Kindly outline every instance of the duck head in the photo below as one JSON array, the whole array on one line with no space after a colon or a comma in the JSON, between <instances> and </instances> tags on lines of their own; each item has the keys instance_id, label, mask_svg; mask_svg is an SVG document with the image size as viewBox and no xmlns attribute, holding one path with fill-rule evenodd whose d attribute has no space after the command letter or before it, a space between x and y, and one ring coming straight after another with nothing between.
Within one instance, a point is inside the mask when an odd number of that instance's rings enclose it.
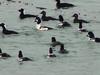
<instances>
[{"instance_id":1,"label":"duck head","mask_svg":"<svg viewBox=\"0 0 100 75\"><path fill-rule=\"evenodd\" d=\"M46 15L46 11L42 11L40 14Z\"/></svg>"},{"instance_id":2,"label":"duck head","mask_svg":"<svg viewBox=\"0 0 100 75\"><path fill-rule=\"evenodd\" d=\"M87 36L90 38L95 39L95 36L93 32L91 31L89 31Z\"/></svg>"},{"instance_id":3,"label":"duck head","mask_svg":"<svg viewBox=\"0 0 100 75\"><path fill-rule=\"evenodd\" d=\"M18 56L20 58L24 57L23 56L22 51L20 49Z\"/></svg>"},{"instance_id":4,"label":"duck head","mask_svg":"<svg viewBox=\"0 0 100 75\"><path fill-rule=\"evenodd\" d=\"M2 23L1 22L0 26L4 26L6 24Z\"/></svg>"},{"instance_id":5,"label":"duck head","mask_svg":"<svg viewBox=\"0 0 100 75\"><path fill-rule=\"evenodd\" d=\"M22 12L25 10L22 8L17 11Z\"/></svg>"},{"instance_id":6,"label":"duck head","mask_svg":"<svg viewBox=\"0 0 100 75\"><path fill-rule=\"evenodd\" d=\"M64 20L62 15L59 15L59 21L61 22L65 21Z\"/></svg>"},{"instance_id":7,"label":"duck head","mask_svg":"<svg viewBox=\"0 0 100 75\"><path fill-rule=\"evenodd\" d=\"M52 42L56 42L56 38L54 37L52 37Z\"/></svg>"},{"instance_id":8,"label":"duck head","mask_svg":"<svg viewBox=\"0 0 100 75\"><path fill-rule=\"evenodd\" d=\"M78 14L76 13L73 15L71 16L74 17L78 18Z\"/></svg>"}]
</instances>

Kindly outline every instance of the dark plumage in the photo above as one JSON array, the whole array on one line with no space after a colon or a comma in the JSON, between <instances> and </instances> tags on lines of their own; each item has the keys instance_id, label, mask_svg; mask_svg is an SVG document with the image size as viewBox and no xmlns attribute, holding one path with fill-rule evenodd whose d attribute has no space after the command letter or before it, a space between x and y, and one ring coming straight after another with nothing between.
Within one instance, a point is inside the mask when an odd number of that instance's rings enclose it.
<instances>
[{"instance_id":1,"label":"dark plumage","mask_svg":"<svg viewBox=\"0 0 100 75\"><path fill-rule=\"evenodd\" d=\"M9 54L5 53L2 52L1 47L0 50L0 55L1 57L6 58L11 57Z\"/></svg>"},{"instance_id":2,"label":"dark plumage","mask_svg":"<svg viewBox=\"0 0 100 75\"><path fill-rule=\"evenodd\" d=\"M84 23L88 23L90 22L85 20L79 19L78 18L78 14L76 13L71 17L74 17L73 23L79 23L80 21Z\"/></svg>"},{"instance_id":3,"label":"dark plumage","mask_svg":"<svg viewBox=\"0 0 100 75\"><path fill-rule=\"evenodd\" d=\"M71 24L67 23L69 22L64 21L64 19L62 15L59 15L59 17L60 25L57 27L62 28L67 27L71 27Z\"/></svg>"},{"instance_id":4,"label":"dark plumage","mask_svg":"<svg viewBox=\"0 0 100 75\"><path fill-rule=\"evenodd\" d=\"M41 21L40 17L36 17L35 22L37 22L36 28L39 30L52 30L53 28L52 27L44 26L41 25Z\"/></svg>"},{"instance_id":5,"label":"dark plumage","mask_svg":"<svg viewBox=\"0 0 100 75\"><path fill-rule=\"evenodd\" d=\"M18 34L18 32L10 30L7 30L4 25L6 24L2 23L0 25L1 26L3 30L2 29L2 33L7 35L14 34Z\"/></svg>"},{"instance_id":6,"label":"dark plumage","mask_svg":"<svg viewBox=\"0 0 100 75\"><path fill-rule=\"evenodd\" d=\"M37 16L37 15L25 14L24 13L24 9L22 8L18 10L20 13L19 18L22 19L29 18L33 18Z\"/></svg>"},{"instance_id":7,"label":"dark plumage","mask_svg":"<svg viewBox=\"0 0 100 75\"><path fill-rule=\"evenodd\" d=\"M96 42L100 43L100 38L96 37L95 36L93 32L92 31L88 32L88 35L87 36L91 39L89 40L94 40Z\"/></svg>"},{"instance_id":8,"label":"dark plumage","mask_svg":"<svg viewBox=\"0 0 100 75\"><path fill-rule=\"evenodd\" d=\"M68 3L60 3L60 0L54 0L57 2L56 5L57 9L64 8L76 7L75 6L75 5Z\"/></svg>"},{"instance_id":9,"label":"dark plumage","mask_svg":"<svg viewBox=\"0 0 100 75\"><path fill-rule=\"evenodd\" d=\"M62 45L64 43L62 43L58 41L57 42L55 37L52 37L51 40L52 41L51 45L54 47L58 45Z\"/></svg>"},{"instance_id":10,"label":"dark plumage","mask_svg":"<svg viewBox=\"0 0 100 75\"><path fill-rule=\"evenodd\" d=\"M46 16L46 11L43 11L39 14L42 14L42 18L41 16L42 21L46 21L53 20L58 20L58 19L48 16Z\"/></svg>"},{"instance_id":11,"label":"dark plumage","mask_svg":"<svg viewBox=\"0 0 100 75\"><path fill-rule=\"evenodd\" d=\"M66 54L70 52L64 49L64 44L63 44L59 46L61 47L60 48L59 53L64 54Z\"/></svg>"},{"instance_id":12,"label":"dark plumage","mask_svg":"<svg viewBox=\"0 0 100 75\"><path fill-rule=\"evenodd\" d=\"M87 29L83 29L82 22L80 20L79 25L79 31L84 32L88 32L88 30Z\"/></svg>"},{"instance_id":13,"label":"dark plumage","mask_svg":"<svg viewBox=\"0 0 100 75\"><path fill-rule=\"evenodd\" d=\"M56 57L55 53L54 55L53 52L52 48L49 48L48 58L49 57Z\"/></svg>"},{"instance_id":14,"label":"dark plumage","mask_svg":"<svg viewBox=\"0 0 100 75\"><path fill-rule=\"evenodd\" d=\"M22 51L20 49L18 56L18 58L22 61L31 61L33 60L27 57L23 57Z\"/></svg>"}]
</instances>

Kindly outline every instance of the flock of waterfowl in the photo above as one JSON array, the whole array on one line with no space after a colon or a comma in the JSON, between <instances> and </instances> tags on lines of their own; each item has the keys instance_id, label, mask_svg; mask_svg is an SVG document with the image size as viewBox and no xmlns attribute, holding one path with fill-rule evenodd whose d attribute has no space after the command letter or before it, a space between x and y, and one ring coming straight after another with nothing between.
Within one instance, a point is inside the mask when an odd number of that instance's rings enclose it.
<instances>
[{"instance_id":1,"label":"flock of waterfowl","mask_svg":"<svg viewBox=\"0 0 100 75\"><path fill-rule=\"evenodd\" d=\"M62 15L59 15L58 18L56 18L49 16L46 15L46 11L44 11L44 9L46 9L47 8L39 7L35 7L42 10L43 10L40 14L42 14L42 15L41 19L38 15L25 14L24 10L25 11L23 8L20 8L18 11L20 12L19 19L24 20L26 18L35 18L36 25L36 29L39 30L45 31L54 29L54 28L46 26L41 25L41 22L44 21L44 22L47 21L51 21L49 20L55 21L59 21L60 23L58 26L58 28L72 27L72 25L66 21L64 19ZM71 17L74 17L73 23L79 23L79 29L77 29L81 32L86 32L88 33L87 37L91 38L89 39L94 41L96 42L100 42L100 38L95 37L94 33L93 32L83 28L82 23L89 23L91 22L81 19L78 18L78 14L76 13ZM64 54L66 54L70 52L65 49L64 48L64 44L58 41L57 42L55 37L51 37L52 43L50 46L47 56L47 57L51 58L49 57L55 57L57 56L53 53L53 49L52 47L60 46L59 53ZM76 7L75 5L68 3L61 3L60 0L55 0L56 2L56 7L58 10L62 8L67 9L65 8L69 9L68 8ZM3 30L2 31L3 34L6 35L16 34L16 35L20 33L18 32L6 29L5 24L6 23L2 23L1 22L0 27L2 27ZM21 49L18 54L19 61L32 61L32 59L28 58L23 56ZM12 56L6 53L3 53L1 49L0 50L0 57L5 58L11 57ZM15 2L12 0L6 0L8 1Z\"/></svg>"}]
</instances>

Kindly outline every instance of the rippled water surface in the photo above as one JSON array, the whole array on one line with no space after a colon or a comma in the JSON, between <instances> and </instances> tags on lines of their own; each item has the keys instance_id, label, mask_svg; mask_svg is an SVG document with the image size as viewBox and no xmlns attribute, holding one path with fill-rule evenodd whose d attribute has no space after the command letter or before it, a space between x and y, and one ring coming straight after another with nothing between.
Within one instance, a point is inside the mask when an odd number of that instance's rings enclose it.
<instances>
[{"instance_id":1,"label":"rippled water surface","mask_svg":"<svg viewBox=\"0 0 100 75\"><path fill-rule=\"evenodd\" d=\"M0 8L0 23L4 22L6 24L6 28L10 30L14 30L19 32L21 34L15 35L2 35L1 30L2 32L2 28L0 28L0 48L4 51L2 52L6 52L12 55L12 57L8 59L2 60L4 59L0 59L0 75L100 75L100 49L100 44L88 40L87 36L86 38L87 33L82 33L78 32L78 24L74 24L72 15L75 13L80 13L80 18L82 18L90 21L92 23L86 24L84 24L84 27L94 32L97 37L100 37L100 0L63 0L60 2L66 2L71 3L76 5L76 7L68 9L64 9L54 10L56 8L55 5L55 1L53 0L21 0L21 3L19 0L15 0L15 2L8 2L5 0L0 0L1 3ZM63 15L65 20L69 22L72 26L72 27L61 29L57 28L58 22L59 21L54 21L42 22L43 25L46 25L55 28L55 30L47 31L39 31L35 29L36 22L35 24L34 19L34 18L27 19L21 20L19 18L19 14L18 10L21 8L23 8L25 9L25 13L35 14L41 16L40 13L42 10L35 8L38 7L44 7L48 8L45 10L47 13L47 15L52 16L58 18L58 15ZM59 49L59 47L57 48L55 52L54 53L58 56L55 58L49 58L51 59L45 58L45 56L48 52L49 46L50 48L51 38L53 36L55 36L57 40L58 40L64 43L65 45L65 50L66 48L69 52L69 54L65 54L63 55L58 53ZM26 56L31 58L35 61L29 62L24 62L21 64L17 61L17 57L19 49L20 50L22 50L25 57Z\"/></svg>"}]
</instances>

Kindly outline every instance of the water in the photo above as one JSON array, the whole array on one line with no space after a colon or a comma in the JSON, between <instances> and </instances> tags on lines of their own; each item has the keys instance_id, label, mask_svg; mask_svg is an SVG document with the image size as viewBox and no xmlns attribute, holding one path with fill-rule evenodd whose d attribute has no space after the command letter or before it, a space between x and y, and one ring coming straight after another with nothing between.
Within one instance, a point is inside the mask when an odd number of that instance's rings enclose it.
<instances>
[{"instance_id":1,"label":"water","mask_svg":"<svg viewBox=\"0 0 100 75\"><path fill-rule=\"evenodd\" d=\"M2 4L0 6L0 20L1 24L3 21L6 25L7 29L18 31L21 34L16 35L12 35L8 36L4 35L1 34L2 28L0 28L0 48L2 48L3 52L6 52L12 55L12 57L6 60L0 59L0 75L96 75L94 74L99 75L100 73L99 69L100 69L99 65L100 63L100 44L93 42L89 41L86 36L88 34L86 33L80 33L77 31L78 27L78 24L73 24L72 22L73 18L71 16L75 13L80 13L80 18L81 18L92 21L88 24L84 24L84 27L88 29L88 30L92 30L95 34L96 36L100 36L100 24L99 26L100 22L100 1L98 0L68 0L69 3L72 3L76 5L77 7L69 9L65 10L67 9L61 10L63 9L57 10L52 10L55 9L55 1L53 0L22 0L20 4L17 0L15 3L9 2L2 0L0 0ZM72 27L71 28L59 29L56 27L58 24L58 22L56 21L43 22L43 25L46 25L54 28L57 30L45 31L37 31L35 28L36 23L34 23L34 19L28 19L20 20L18 16L19 16L19 12L17 11L21 8L23 8L25 9L25 13L36 14L40 15L41 10L34 8L39 6L40 7L47 7L47 15L49 15L58 18L58 15L62 14L64 17L64 19L70 23L71 23ZM54 53L58 56L56 58L52 58L48 59L44 57L48 52L48 50L50 46L50 41L52 36L55 36L57 40L58 40L64 43L65 45L65 50L66 48L69 52L69 54L62 55L58 53L59 49L58 47ZM24 62L21 64L17 61L17 57L19 49L20 50L22 50L25 57L26 56L31 58L35 61L29 62ZM67 2L66 0L62 0L62 2ZM27 4L28 2L28 6Z\"/></svg>"}]
</instances>

